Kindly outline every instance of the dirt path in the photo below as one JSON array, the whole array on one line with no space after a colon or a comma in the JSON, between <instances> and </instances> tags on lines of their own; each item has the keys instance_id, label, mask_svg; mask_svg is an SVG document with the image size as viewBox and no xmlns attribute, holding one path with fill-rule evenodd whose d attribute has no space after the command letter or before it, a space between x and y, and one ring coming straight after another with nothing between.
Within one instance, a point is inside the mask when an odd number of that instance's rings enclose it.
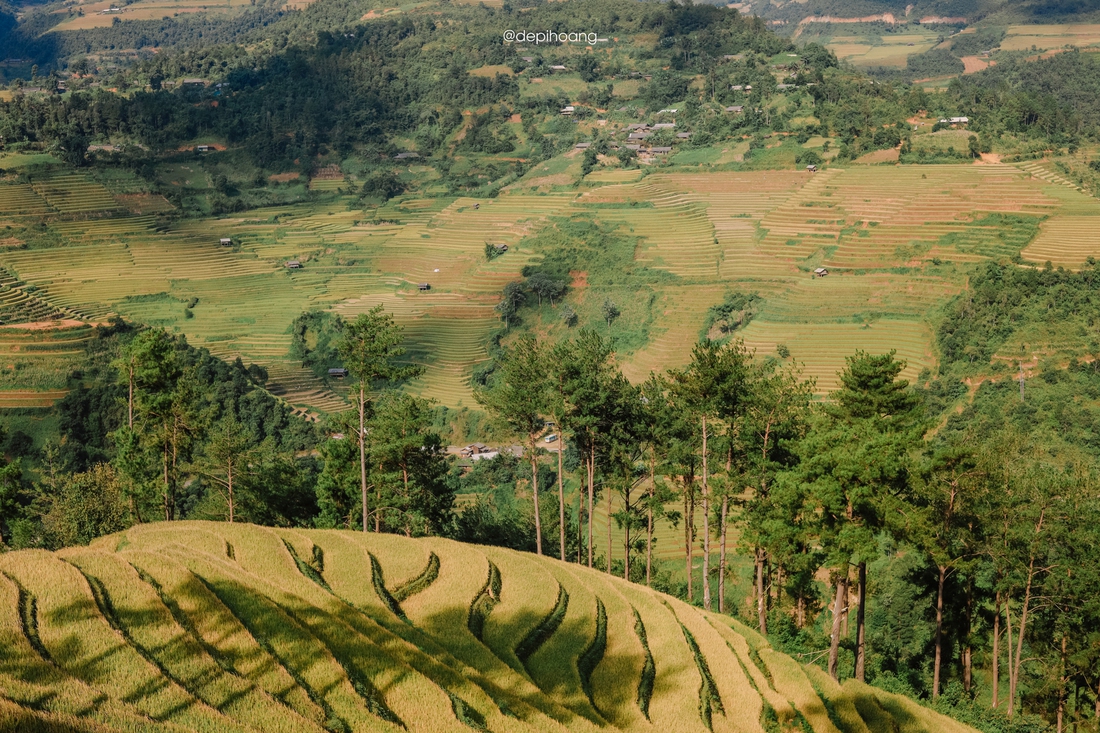
<instances>
[{"instance_id":1,"label":"dirt path","mask_svg":"<svg viewBox=\"0 0 1100 733\"><path fill-rule=\"evenodd\" d=\"M57 330L76 327L86 325L83 321L64 319L62 320L54 320L0 325L0 329L14 329L30 331Z\"/></svg>"}]
</instances>

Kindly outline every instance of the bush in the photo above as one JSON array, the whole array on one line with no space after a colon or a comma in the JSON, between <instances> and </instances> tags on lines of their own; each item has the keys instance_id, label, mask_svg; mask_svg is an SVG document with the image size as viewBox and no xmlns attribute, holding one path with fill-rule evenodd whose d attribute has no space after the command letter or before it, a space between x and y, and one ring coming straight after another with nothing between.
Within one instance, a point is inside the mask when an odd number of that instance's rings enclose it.
<instances>
[{"instance_id":1,"label":"bush","mask_svg":"<svg viewBox=\"0 0 1100 733\"><path fill-rule=\"evenodd\" d=\"M366 178L361 189L360 198L380 199L384 203L406 191L406 185L390 171L380 171L372 174Z\"/></svg>"}]
</instances>

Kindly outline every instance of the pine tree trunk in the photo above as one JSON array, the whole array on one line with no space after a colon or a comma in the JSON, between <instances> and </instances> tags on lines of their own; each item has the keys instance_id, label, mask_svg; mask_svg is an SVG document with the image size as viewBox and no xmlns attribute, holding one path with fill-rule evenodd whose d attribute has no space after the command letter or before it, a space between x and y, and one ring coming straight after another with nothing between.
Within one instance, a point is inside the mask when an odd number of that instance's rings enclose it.
<instances>
[{"instance_id":1,"label":"pine tree trunk","mask_svg":"<svg viewBox=\"0 0 1100 733\"><path fill-rule=\"evenodd\" d=\"M963 675L963 683L964 691L969 694L972 687L972 638L971 640L973 617L973 578L968 579L965 612L965 636L962 653Z\"/></svg>"},{"instance_id":2,"label":"pine tree trunk","mask_svg":"<svg viewBox=\"0 0 1100 733\"><path fill-rule=\"evenodd\" d=\"M943 651L943 609L946 568L942 565L938 565L938 577L936 609L935 650L934 660L932 696L934 701L939 697Z\"/></svg>"},{"instance_id":3,"label":"pine tree trunk","mask_svg":"<svg viewBox=\"0 0 1100 733\"><path fill-rule=\"evenodd\" d=\"M624 523L624 579L629 581L630 575L630 543L631 515L630 510L631 506L630 497L631 491L629 482L624 491L624 514L626 519Z\"/></svg>"},{"instance_id":4,"label":"pine tree trunk","mask_svg":"<svg viewBox=\"0 0 1100 733\"><path fill-rule=\"evenodd\" d=\"M163 471L164 493L163 502L166 521L172 521L172 514L170 502L169 462L168 455L168 445L166 441L163 447Z\"/></svg>"},{"instance_id":5,"label":"pine tree trunk","mask_svg":"<svg viewBox=\"0 0 1100 733\"><path fill-rule=\"evenodd\" d=\"M857 630L857 644L855 666L855 679L861 682L865 682L866 638L865 613L866 607L867 575L866 562L860 562L858 568L858 589Z\"/></svg>"},{"instance_id":6,"label":"pine tree trunk","mask_svg":"<svg viewBox=\"0 0 1100 733\"><path fill-rule=\"evenodd\" d=\"M685 486L685 555L687 582L687 599L689 603L693 601L693 552L694 530L694 499L693 492L688 492L688 486Z\"/></svg>"},{"instance_id":7,"label":"pine tree trunk","mask_svg":"<svg viewBox=\"0 0 1100 733\"><path fill-rule=\"evenodd\" d=\"M647 516L647 532L646 555L646 585L651 586L652 557L653 543L653 526L654 522L653 509L654 494L655 490L654 479L653 473L651 471L651 478Z\"/></svg>"},{"instance_id":8,"label":"pine tree trunk","mask_svg":"<svg viewBox=\"0 0 1100 733\"><path fill-rule=\"evenodd\" d=\"M1057 733L1062 733L1063 729L1067 693L1066 695L1068 678L1067 675L1067 641L1065 633L1063 631L1061 643L1061 672L1059 690L1059 696L1056 714L1056 725Z\"/></svg>"},{"instance_id":9,"label":"pine tree trunk","mask_svg":"<svg viewBox=\"0 0 1100 733\"><path fill-rule=\"evenodd\" d=\"M996 594L995 603L995 613L993 622L992 641L992 668L991 672L992 682L992 691L991 708L996 709L999 705L999 652L1000 630L1001 602L1001 594L999 589Z\"/></svg>"},{"instance_id":10,"label":"pine tree trunk","mask_svg":"<svg viewBox=\"0 0 1100 733\"><path fill-rule=\"evenodd\" d=\"M594 478L595 446L592 442L587 463L588 483L588 513L587 518L588 534L588 568L594 567L593 521L594 501Z\"/></svg>"},{"instance_id":11,"label":"pine tree trunk","mask_svg":"<svg viewBox=\"0 0 1100 733\"><path fill-rule=\"evenodd\" d=\"M836 591L834 604L828 666L828 673L834 680L838 680L838 669L839 647L841 632L841 618L843 611L843 604L847 594L847 586L848 582L847 571L842 574L836 579Z\"/></svg>"},{"instance_id":12,"label":"pine tree trunk","mask_svg":"<svg viewBox=\"0 0 1100 733\"><path fill-rule=\"evenodd\" d=\"M405 515L405 531L406 537L411 537L411 524L409 516L408 507L411 506L408 487L408 473L407 466L402 466L404 500L406 508Z\"/></svg>"},{"instance_id":13,"label":"pine tree trunk","mask_svg":"<svg viewBox=\"0 0 1100 733\"><path fill-rule=\"evenodd\" d=\"M233 478L232 459L230 459L227 464L227 485L228 499L229 523L234 523L235 513L234 491L233 484Z\"/></svg>"},{"instance_id":14,"label":"pine tree trunk","mask_svg":"<svg viewBox=\"0 0 1100 733\"><path fill-rule=\"evenodd\" d=\"M129 384L128 391L128 427L131 431L133 429L134 397L134 365L132 359L129 366L129 371L128 380Z\"/></svg>"},{"instance_id":15,"label":"pine tree trunk","mask_svg":"<svg viewBox=\"0 0 1100 733\"><path fill-rule=\"evenodd\" d=\"M541 520L538 497L537 456L535 452L536 448L535 444L531 442L530 446L531 456L532 484L534 511L536 538L536 554L542 556L542 539Z\"/></svg>"},{"instance_id":16,"label":"pine tree trunk","mask_svg":"<svg viewBox=\"0 0 1100 733\"><path fill-rule=\"evenodd\" d=\"M365 444L365 385L360 381L358 408L359 416L359 441L361 492L363 518L362 523L362 529L364 533L368 532L369 518L367 495L367 480ZM379 529L380 517L376 515L376 533Z\"/></svg>"},{"instance_id":17,"label":"pine tree trunk","mask_svg":"<svg viewBox=\"0 0 1100 733\"><path fill-rule=\"evenodd\" d=\"M1006 597L1005 602L1006 628L1006 640L1007 662L1009 678L1009 687L1008 716L1010 720L1013 717L1014 707L1014 677L1012 629L1010 610L1010 598Z\"/></svg>"},{"instance_id":18,"label":"pine tree trunk","mask_svg":"<svg viewBox=\"0 0 1100 733\"><path fill-rule=\"evenodd\" d=\"M844 594L841 617L841 634L843 638L847 639L849 636L848 622L850 606L850 578L844 588Z\"/></svg>"},{"instance_id":19,"label":"pine tree trunk","mask_svg":"<svg viewBox=\"0 0 1100 733\"><path fill-rule=\"evenodd\" d=\"M1023 643L1026 632L1026 626L1030 602L1033 578L1035 574L1033 557L1029 566L1029 571L1019 625L1010 683L1009 718L1012 719L1022 661Z\"/></svg>"},{"instance_id":20,"label":"pine tree trunk","mask_svg":"<svg viewBox=\"0 0 1100 733\"><path fill-rule=\"evenodd\" d=\"M584 528L585 524L584 513L584 502L583 479L581 489L578 493L577 516L578 521L577 532L577 550L576 561L578 565L583 564L584 538Z\"/></svg>"},{"instance_id":21,"label":"pine tree trunk","mask_svg":"<svg viewBox=\"0 0 1100 733\"><path fill-rule=\"evenodd\" d=\"M607 555L605 564L606 566L605 570L607 574L611 574L612 570L611 566L612 552L612 499L610 487L606 487L607 515Z\"/></svg>"},{"instance_id":22,"label":"pine tree trunk","mask_svg":"<svg viewBox=\"0 0 1100 733\"><path fill-rule=\"evenodd\" d=\"M564 435L559 432L558 467L559 509L559 525L560 558L562 562L566 562L566 537L565 504L564 493L563 470Z\"/></svg>"},{"instance_id":23,"label":"pine tree trunk","mask_svg":"<svg viewBox=\"0 0 1100 733\"><path fill-rule=\"evenodd\" d=\"M381 482L377 481L375 483L375 501L377 509L374 514L375 533L381 533L382 501L382 486Z\"/></svg>"},{"instance_id":24,"label":"pine tree trunk","mask_svg":"<svg viewBox=\"0 0 1100 733\"><path fill-rule=\"evenodd\" d=\"M720 613L725 613L725 582L727 563L727 529L728 507L728 495L723 495L722 499L720 523L720 551L719 566L718 589L718 609Z\"/></svg>"},{"instance_id":25,"label":"pine tree trunk","mask_svg":"<svg viewBox=\"0 0 1100 733\"><path fill-rule=\"evenodd\" d=\"M756 575L755 590L758 620L758 629L761 634L766 636L768 632L767 627L767 611L765 599L764 568L765 557L763 548L757 547L755 550L755 565Z\"/></svg>"},{"instance_id":26,"label":"pine tree trunk","mask_svg":"<svg viewBox=\"0 0 1100 733\"><path fill-rule=\"evenodd\" d=\"M765 552L764 561L764 568L765 588L764 597L766 605L765 609L769 614L772 607L772 593L774 585L772 578L771 566L769 557Z\"/></svg>"},{"instance_id":27,"label":"pine tree trunk","mask_svg":"<svg viewBox=\"0 0 1100 733\"><path fill-rule=\"evenodd\" d=\"M702 416L702 437L703 441L702 450L703 481L702 486L703 514L703 548L702 577L703 603L705 610L711 611L711 592L709 575L710 561L709 501L708 468L708 436L706 416Z\"/></svg>"}]
</instances>

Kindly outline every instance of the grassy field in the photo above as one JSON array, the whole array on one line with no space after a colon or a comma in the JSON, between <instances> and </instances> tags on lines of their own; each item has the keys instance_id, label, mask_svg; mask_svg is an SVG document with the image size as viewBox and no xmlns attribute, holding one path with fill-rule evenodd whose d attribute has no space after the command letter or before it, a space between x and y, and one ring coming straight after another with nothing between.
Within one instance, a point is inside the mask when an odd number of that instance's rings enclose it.
<instances>
[{"instance_id":1,"label":"grassy field","mask_svg":"<svg viewBox=\"0 0 1100 733\"><path fill-rule=\"evenodd\" d=\"M857 66L905 67L909 56L926 52L938 43L937 34L916 25L909 25L899 32L888 32L881 23L812 23L801 26L797 36L800 42L819 42L835 53L839 59L847 61Z\"/></svg>"},{"instance_id":2,"label":"grassy field","mask_svg":"<svg viewBox=\"0 0 1100 733\"><path fill-rule=\"evenodd\" d=\"M1062 48L1066 46L1087 47L1100 45L1100 24L1044 24L1042 25L1012 25L1007 28L1007 36L1000 44L1001 49L1007 51L1045 50Z\"/></svg>"},{"instance_id":3,"label":"grassy field","mask_svg":"<svg viewBox=\"0 0 1100 733\"><path fill-rule=\"evenodd\" d=\"M864 714L903 725L906 732L971 730L892 694L849 682L841 686L769 648L767 642L734 621L584 567L515 552L445 541L336 531L274 530L245 525L188 522L142 526L61 552L22 551L0 557L0 726L42 730L273 731L595 731L760 731L773 714L786 729L831 733L838 713L851 729L864 729ZM717 699L701 710L697 690L707 679Z\"/></svg>"}]
</instances>

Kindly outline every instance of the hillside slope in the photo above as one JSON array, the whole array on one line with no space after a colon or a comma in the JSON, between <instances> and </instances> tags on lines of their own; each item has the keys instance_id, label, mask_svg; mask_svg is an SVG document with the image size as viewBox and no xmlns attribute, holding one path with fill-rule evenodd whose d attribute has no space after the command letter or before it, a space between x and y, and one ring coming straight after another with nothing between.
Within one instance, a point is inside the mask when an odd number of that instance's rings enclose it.
<instances>
[{"instance_id":1,"label":"hillside slope","mask_svg":"<svg viewBox=\"0 0 1100 733\"><path fill-rule=\"evenodd\" d=\"M969 729L898 697L850 682L842 686L772 650L763 639L726 617L708 614L661 594L577 566L506 550L424 539L334 531L271 530L252 526L189 522L140 526L85 547L56 552L26 551L0 555L0 727L37 730L287 731L589 731L593 730L878 732L893 731L963 732Z\"/></svg>"}]
</instances>

